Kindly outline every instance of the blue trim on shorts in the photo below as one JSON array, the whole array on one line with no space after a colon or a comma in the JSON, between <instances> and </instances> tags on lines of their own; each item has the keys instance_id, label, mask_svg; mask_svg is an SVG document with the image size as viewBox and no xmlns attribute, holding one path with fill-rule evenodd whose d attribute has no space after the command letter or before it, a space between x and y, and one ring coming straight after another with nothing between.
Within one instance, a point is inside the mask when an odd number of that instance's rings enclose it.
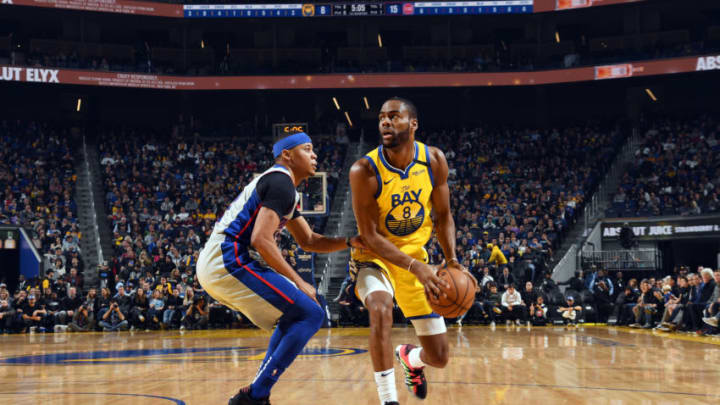
<instances>
[{"instance_id":1,"label":"blue trim on shorts","mask_svg":"<svg viewBox=\"0 0 720 405\"><path fill-rule=\"evenodd\" d=\"M438 314L433 312L433 313L425 315L409 317L406 317L407 320L424 319L436 318L440 318L442 317Z\"/></svg>"}]
</instances>

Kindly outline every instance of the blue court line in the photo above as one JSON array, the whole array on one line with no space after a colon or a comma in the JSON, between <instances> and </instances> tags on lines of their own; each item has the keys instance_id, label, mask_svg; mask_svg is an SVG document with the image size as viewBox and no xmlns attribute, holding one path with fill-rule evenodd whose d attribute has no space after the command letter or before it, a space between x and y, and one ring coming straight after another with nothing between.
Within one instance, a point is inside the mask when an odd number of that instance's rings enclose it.
<instances>
[{"instance_id":1,"label":"blue court line","mask_svg":"<svg viewBox=\"0 0 720 405\"><path fill-rule=\"evenodd\" d=\"M99 393L77 392L49 392L30 391L26 392L0 392L0 395L104 395L117 396L140 397L168 400L177 405L187 405L183 400L167 397L154 395L140 394L114 393Z\"/></svg>"}]
</instances>

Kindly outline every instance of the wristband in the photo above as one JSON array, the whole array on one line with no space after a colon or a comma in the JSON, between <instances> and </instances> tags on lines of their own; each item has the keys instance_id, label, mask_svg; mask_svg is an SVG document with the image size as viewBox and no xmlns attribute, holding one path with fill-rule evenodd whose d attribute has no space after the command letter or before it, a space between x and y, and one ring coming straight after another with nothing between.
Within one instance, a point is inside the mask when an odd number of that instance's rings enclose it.
<instances>
[{"instance_id":1,"label":"wristband","mask_svg":"<svg viewBox=\"0 0 720 405\"><path fill-rule=\"evenodd\" d=\"M454 261L458 264L460 264L459 260L455 257L452 258L447 261L447 264L449 264L453 261Z\"/></svg>"},{"instance_id":2,"label":"wristband","mask_svg":"<svg viewBox=\"0 0 720 405\"><path fill-rule=\"evenodd\" d=\"M407 271L411 271L411 268L413 264L416 260L414 257L409 264L407 270Z\"/></svg>"}]
</instances>

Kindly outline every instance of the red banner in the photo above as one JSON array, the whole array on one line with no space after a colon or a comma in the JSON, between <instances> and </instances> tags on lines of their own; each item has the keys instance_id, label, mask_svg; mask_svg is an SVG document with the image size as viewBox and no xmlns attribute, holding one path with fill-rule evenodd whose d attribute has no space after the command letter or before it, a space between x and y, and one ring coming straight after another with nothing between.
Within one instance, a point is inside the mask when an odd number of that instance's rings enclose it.
<instances>
[{"instance_id":1,"label":"red banner","mask_svg":"<svg viewBox=\"0 0 720 405\"><path fill-rule=\"evenodd\" d=\"M153 75L137 73L118 73L62 69L30 68L0 65L0 81L48 83L176 90L253 90L276 89L317 89L360 88L494 86L536 85L670 74L709 70L720 70L720 56L689 57L590 67L529 72L483 73L420 73L364 74L358 75L344 74L278 76L202 76L194 77Z\"/></svg>"},{"instance_id":2,"label":"red banner","mask_svg":"<svg viewBox=\"0 0 720 405\"><path fill-rule=\"evenodd\" d=\"M600 6L637 2L646 0L534 0L533 13L560 10L566 10Z\"/></svg>"},{"instance_id":3,"label":"red banner","mask_svg":"<svg viewBox=\"0 0 720 405\"><path fill-rule=\"evenodd\" d=\"M183 18L183 9L182 5L159 3L142 1L124 0L1 0L0 3L4 5L16 5L77 10L128 14L147 15Z\"/></svg>"}]
</instances>

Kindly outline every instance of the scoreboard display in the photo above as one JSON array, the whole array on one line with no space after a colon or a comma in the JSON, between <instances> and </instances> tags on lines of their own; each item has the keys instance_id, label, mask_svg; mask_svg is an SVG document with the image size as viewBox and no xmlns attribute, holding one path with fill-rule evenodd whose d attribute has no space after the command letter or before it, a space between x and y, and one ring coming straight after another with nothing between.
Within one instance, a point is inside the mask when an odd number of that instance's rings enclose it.
<instances>
[{"instance_id":1,"label":"scoreboard display","mask_svg":"<svg viewBox=\"0 0 720 405\"><path fill-rule=\"evenodd\" d=\"M308 123L277 123L273 125L273 141L283 138L288 135L295 133L303 132L308 133Z\"/></svg>"},{"instance_id":2,"label":"scoreboard display","mask_svg":"<svg viewBox=\"0 0 720 405\"><path fill-rule=\"evenodd\" d=\"M261 4L197 4L183 5L184 17L189 18L277 18L322 17L407 16L449 15L517 14L533 13L534 0L481 0L479 1L454 1L384 2L330 3L311 3L279 4L275 3ZM589 3L593 0L556 0L563 5L567 3L575 5Z\"/></svg>"},{"instance_id":3,"label":"scoreboard display","mask_svg":"<svg viewBox=\"0 0 720 405\"><path fill-rule=\"evenodd\" d=\"M384 14L384 4L380 3L354 3L350 4L332 4L332 16L380 16Z\"/></svg>"}]
</instances>

